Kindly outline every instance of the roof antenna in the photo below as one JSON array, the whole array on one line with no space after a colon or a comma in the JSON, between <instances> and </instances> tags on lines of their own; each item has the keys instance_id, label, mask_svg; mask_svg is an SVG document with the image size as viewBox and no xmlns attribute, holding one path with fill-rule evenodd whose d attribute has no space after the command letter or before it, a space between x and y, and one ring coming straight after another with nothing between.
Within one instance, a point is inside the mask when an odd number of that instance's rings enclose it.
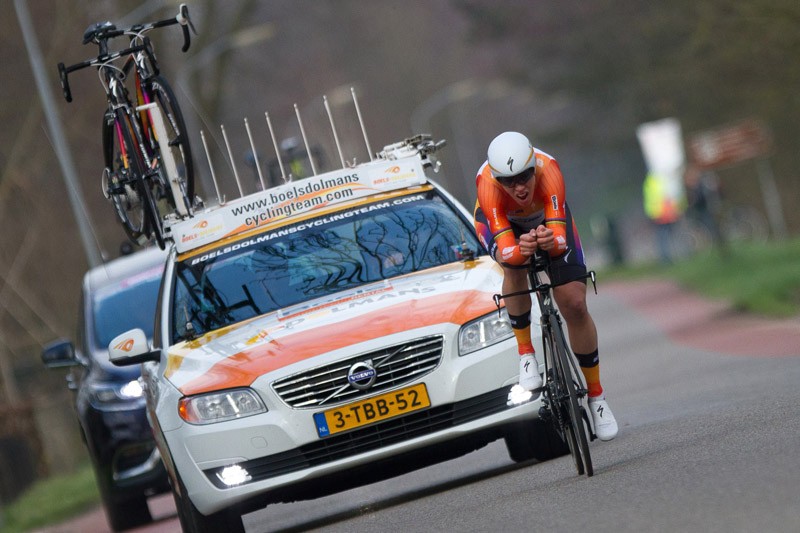
<instances>
[{"instance_id":1,"label":"roof antenna","mask_svg":"<svg viewBox=\"0 0 800 533\"><path fill-rule=\"evenodd\" d=\"M334 121L328 100L326 95L323 95L323 100L326 111L328 116L335 142L342 166L342 168L346 168L345 161L343 156L342 151L337 132L335 126Z\"/></svg>"},{"instance_id":2,"label":"roof antenna","mask_svg":"<svg viewBox=\"0 0 800 533\"><path fill-rule=\"evenodd\" d=\"M259 161L257 153L249 125L248 119L245 117L244 122L254 159L254 163L256 167L259 179L261 186L263 192L266 188Z\"/></svg>"},{"instance_id":3,"label":"roof antenna","mask_svg":"<svg viewBox=\"0 0 800 533\"><path fill-rule=\"evenodd\" d=\"M217 199L220 205L224 205L225 202L223 197L221 196L219 188L211 157L208 148L206 139L203 130L201 130L200 133L201 138L206 154L208 162L210 169L212 179L216 191Z\"/></svg>"},{"instance_id":4,"label":"roof antenna","mask_svg":"<svg viewBox=\"0 0 800 533\"><path fill-rule=\"evenodd\" d=\"M312 175L316 176L317 172L313 157L309 146L306 134L304 129L303 124L297 104L295 102L294 107L303 140L312 171Z\"/></svg>"},{"instance_id":5,"label":"roof antenna","mask_svg":"<svg viewBox=\"0 0 800 533\"><path fill-rule=\"evenodd\" d=\"M273 144L279 166L282 178L285 184L287 182L287 178L282 161L279 149L272 125L268 112L265 112L265 116L266 120Z\"/></svg>"},{"instance_id":6,"label":"roof antenna","mask_svg":"<svg viewBox=\"0 0 800 533\"><path fill-rule=\"evenodd\" d=\"M371 149L367 134L362 117L358 103L355 91L353 87L351 87L351 92L353 99L359 122L364 138L370 161L373 161L372 149Z\"/></svg>"},{"instance_id":7,"label":"roof antenna","mask_svg":"<svg viewBox=\"0 0 800 533\"><path fill-rule=\"evenodd\" d=\"M221 125L221 129L222 133L227 149L231 165L238 188L241 197L245 196L244 195L243 191L239 177L234 160L229 142L224 125Z\"/></svg>"}]
</instances>

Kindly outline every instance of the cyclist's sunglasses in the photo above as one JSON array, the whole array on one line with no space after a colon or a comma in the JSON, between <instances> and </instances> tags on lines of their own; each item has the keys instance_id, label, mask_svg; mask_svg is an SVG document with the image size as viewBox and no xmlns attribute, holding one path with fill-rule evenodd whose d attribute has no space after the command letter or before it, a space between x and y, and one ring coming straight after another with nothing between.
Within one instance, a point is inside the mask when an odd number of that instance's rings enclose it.
<instances>
[{"instance_id":1,"label":"cyclist's sunglasses","mask_svg":"<svg viewBox=\"0 0 800 533\"><path fill-rule=\"evenodd\" d=\"M501 177L499 176L495 178L502 186L506 187L511 188L519 184L524 184L528 183L535 173L535 167L531 167L515 175Z\"/></svg>"}]
</instances>

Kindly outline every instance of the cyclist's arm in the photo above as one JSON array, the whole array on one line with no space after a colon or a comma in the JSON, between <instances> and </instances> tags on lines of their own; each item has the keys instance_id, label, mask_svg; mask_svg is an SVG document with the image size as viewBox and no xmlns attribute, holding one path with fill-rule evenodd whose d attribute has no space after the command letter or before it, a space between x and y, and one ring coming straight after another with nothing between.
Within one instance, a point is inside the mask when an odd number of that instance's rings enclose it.
<instances>
[{"instance_id":1,"label":"cyclist's arm","mask_svg":"<svg viewBox=\"0 0 800 533\"><path fill-rule=\"evenodd\" d=\"M529 259L521 253L510 222L507 217L505 203L505 194L497 183L492 179L480 173L477 178L478 202L487 220L492 238L496 246L495 259L498 263L514 266L522 265Z\"/></svg>"},{"instance_id":2,"label":"cyclist's arm","mask_svg":"<svg viewBox=\"0 0 800 533\"><path fill-rule=\"evenodd\" d=\"M554 244L550 254L555 257L562 255L567 249L567 238L565 198L565 191L564 180L557 162L553 158L545 163L540 176L540 182L537 186L537 190L544 205L545 221L546 228L553 231Z\"/></svg>"}]
</instances>

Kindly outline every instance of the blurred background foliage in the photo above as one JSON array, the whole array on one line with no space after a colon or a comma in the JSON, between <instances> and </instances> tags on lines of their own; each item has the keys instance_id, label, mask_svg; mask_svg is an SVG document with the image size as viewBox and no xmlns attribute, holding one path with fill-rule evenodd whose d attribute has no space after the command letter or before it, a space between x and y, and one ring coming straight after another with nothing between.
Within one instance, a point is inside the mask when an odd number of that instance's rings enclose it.
<instances>
[{"instance_id":1,"label":"blurred background foliage","mask_svg":"<svg viewBox=\"0 0 800 533\"><path fill-rule=\"evenodd\" d=\"M641 2L629 0L559 0L431 0L413 3L396 0L274 0L189 0L190 12L199 32L187 54L180 53L181 34L175 27L151 33L164 74L173 83L190 126L201 192L210 199L214 192L198 131L207 133L217 175L232 175L219 127L228 129L238 172L246 177L246 192L256 191L256 173L242 120L248 116L258 143L259 164L266 168L274 155L264 119L269 111L279 140L300 135L292 106L297 103L313 145L324 154L323 172L339 165L321 95L329 96L347 161L369 159L350 98L350 87L357 92L373 151L424 130L448 141L439 180L469 207L475 201L474 176L490 140L502 130L515 129L527 133L536 145L557 158L567 179L568 195L591 260L603 262L604 238L592 221L614 219L627 247L652 249L640 198L645 166L635 133L638 124L671 116L680 120L686 136L748 117L760 118L773 131L774 151L768 159L776 177L790 235L800 232L800 218L793 204L800 195L798 182L800 87L800 2L787 0ZM66 389L58 372L46 373L39 359L40 346L58 336L73 336L81 276L88 266L51 142L12 0L0 0L0 122L0 343L0 364L6 366L0 390L0 404L14 398L45 409L65 408ZM100 191L100 121L105 102L96 76L86 70L71 77L74 102L68 105L61 97L55 65L60 61L71 64L94 55L96 48L81 45L82 32L91 23L109 19L121 25L167 17L178 11L173 0L37 0L28 2L56 103L80 179L84 214L90 221L98 249L109 259L117 256L124 237ZM726 199L764 209L753 161L719 171ZM223 179L222 188L228 200L239 195L232 179ZM54 431L75 431L68 416Z\"/></svg>"}]
</instances>

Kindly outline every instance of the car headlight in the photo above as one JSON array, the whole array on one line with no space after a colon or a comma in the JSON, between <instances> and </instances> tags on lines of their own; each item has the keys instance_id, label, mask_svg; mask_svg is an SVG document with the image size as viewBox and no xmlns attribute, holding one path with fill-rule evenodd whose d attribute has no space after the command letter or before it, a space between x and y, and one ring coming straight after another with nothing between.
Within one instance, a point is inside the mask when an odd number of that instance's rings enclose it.
<instances>
[{"instance_id":1,"label":"car headlight","mask_svg":"<svg viewBox=\"0 0 800 533\"><path fill-rule=\"evenodd\" d=\"M459 355L463 356L509 338L513 336L513 331L505 308L503 308L499 314L495 311L478 319L464 325L459 332Z\"/></svg>"},{"instance_id":2,"label":"car headlight","mask_svg":"<svg viewBox=\"0 0 800 533\"><path fill-rule=\"evenodd\" d=\"M247 389L236 389L232 390L204 394L182 398L179 403L179 413L182 419L192 424L208 424L246 417L268 411L261 399L254 391Z\"/></svg>"},{"instance_id":3,"label":"car headlight","mask_svg":"<svg viewBox=\"0 0 800 533\"><path fill-rule=\"evenodd\" d=\"M138 379L123 383L119 383L97 382L91 383L88 387L92 403L105 405L108 404L123 403L127 401L140 399L143 395L143 389L140 381Z\"/></svg>"}]
</instances>

